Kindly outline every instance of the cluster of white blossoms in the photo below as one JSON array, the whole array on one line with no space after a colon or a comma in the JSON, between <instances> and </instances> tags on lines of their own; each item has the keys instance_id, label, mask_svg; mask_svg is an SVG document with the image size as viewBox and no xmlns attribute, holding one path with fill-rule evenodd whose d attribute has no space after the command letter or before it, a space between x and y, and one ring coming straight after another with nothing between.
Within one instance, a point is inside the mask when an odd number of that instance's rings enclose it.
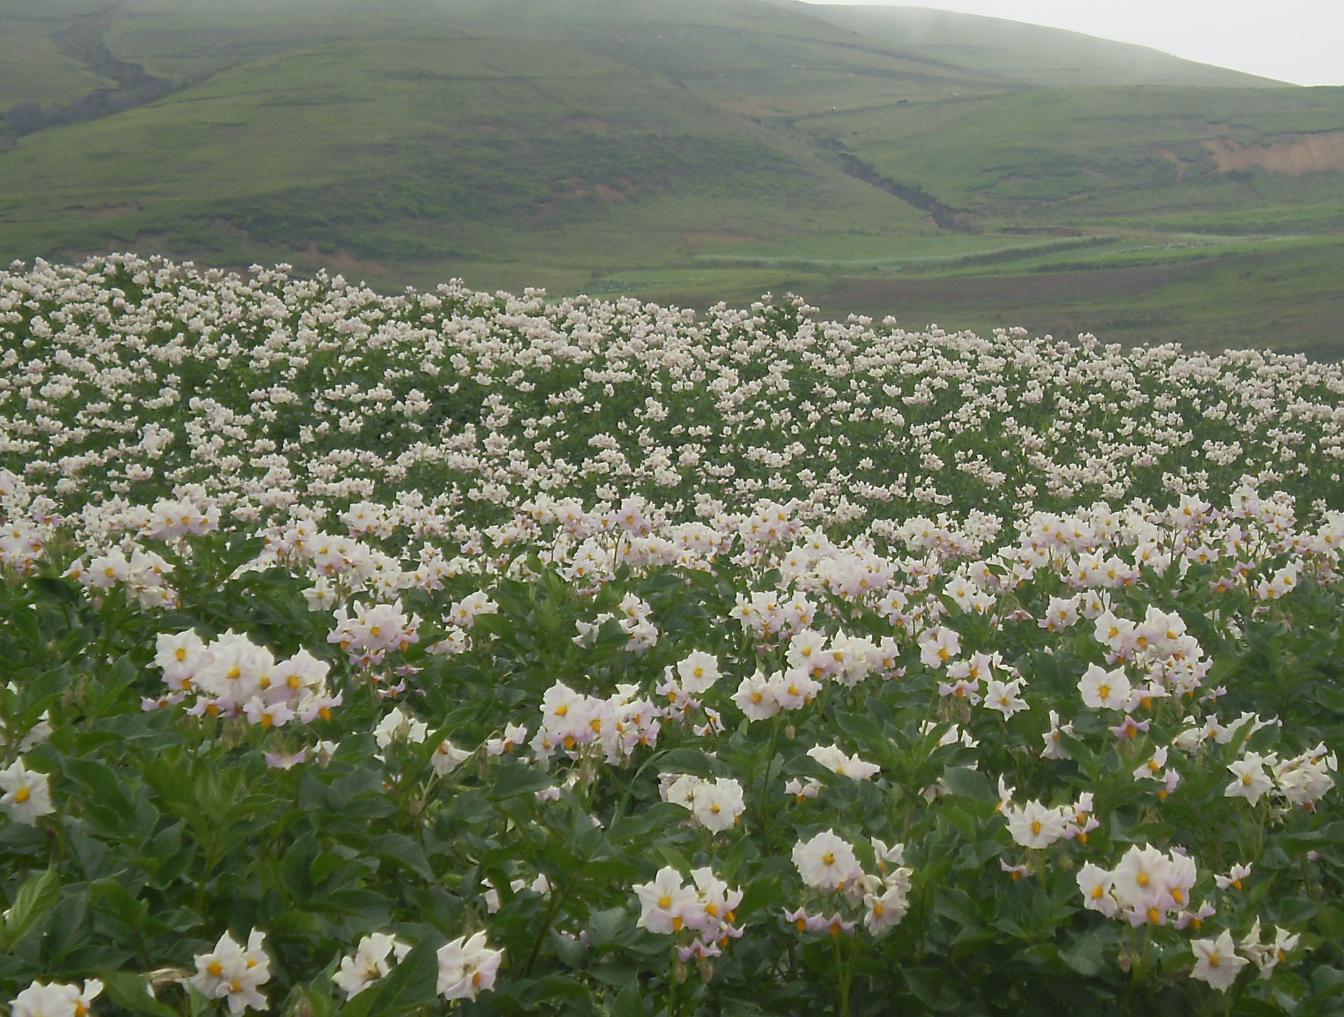
<instances>
[{"instance_id":1,"label":"cluster of white blossoms","mask_svg":"<svg viewBox=\"0 0 1344 1017\"><path fill-rule=\"evenodd\" d=\"M1191 941L1191 948L1196 962L1190 975L1225 993L1236 980L1241 970L1249 964L1254 964L1262 978L1268 979L1279 964L1287 960L1291 951L1297 948L1301 939L1300 935L1276 926L1272 939L1261 943L1261 924L1258 917L1249 932L1236 942L1229 931L1225 930L1215 939L1195 939Z\"/></svg>"},{"instance_id":2,"label":"cluster of white blossoms","mask_svg":"<svg viewBox=\"0 0 1344 1017\"><path fill-rule=\"evenodd\" d=\"M908 912L912 869L904 864L904 845L888 845L875 837L871 840L876 872L866 874L852 845L829 829L796 843L792 852L793 863L805 885L823 892L831 902L836 895L852 909L861 909L863 923L870 933L878 935L899 924ZM801 907L784 915L801 932L826 932L834 935L853 932L857 922L838 910L827 917L823 910L815 913Z\"/></svg>"},{"instance_id":3,"label":"cluster of white blossoms","mask_svg":"<svg viewBox=\"0 0 1344 1017\"><path fill-rule=\"evenodd\" d=\"M165 541L177 541L190 536L201 536L218 531L220 519L219 508L203 497L195 498L190 496L191 492L184 492L184 497L158 500L151 507L142 527L143 535L148 538Z\"/></svg>"},{"instance_id":4,"label":"cluster of white blossoms","mask_svg":"<svg viewBox=\"0 0 1344 1017\"><path fill-rule=\"evenodd\" d=\"M87 1017L91 1010L93 1000L100 995L103 989L103 982L97 979L89 979L78 985L36 981L20 992L9 1004L9 1017Z\"/></svg>"},{"instance_id":5,"label":"cluster of white blossoms","mask_svg":"<svg viewBox=\"0 0 1344 1017\"><path fill-rule=\"evenodd\" d=\"M67 575L78 580L88 591L104 591L116 588L124 589L143 607L174 607L178 596L168 582L173 566L156 552L133 545L129 558L122 547L114 546L102 554L93 556L86 561L81 559L70 566Z\"/></svg>"},{"instance_id":6,"label":"cluster of white blossoms","mask_svg":"<svg viewBox=\"0 0 1344 1017\"><path fill-rule=\"evenodd\" d=\"M1224 791L1224 796L1244 798L1251 805L1256 805L1264 795L1271 794L1292 806L1312 809L1320 798L1335 786L1334 773L1338 770L1337 756L1322 743L1286 761L1273 752L1263 754L1249 751L1226 768L1235 776Z\"/></svg>"},{"instance_id":7,"label":"cluster of white blossoms","mask_svg":"<svg viewBox=\"0 0 1344 1017\"><path fill-rule=\"evenodd\" d=\"M662 935L686 934L677 949L681 960L718 957L730 941L741 936L742 928L736 925L736 911L744 897L740 890L731 888L707 867L696 868L690 871L691 884L685 884L683 875L670 865L659 869L652 882L633 886L641 908L637 926Z\"/></svg>"},{"instance_id":8,"label":"cluster of white blossoms","mask_svg":"<svg viewBox=\"0 0 1344 1017\"><path fill-rule=\"evenodd\" d=\"M355 605L353 616L342 603L334 611L336 625L328 636L328 642L338 645L349 657L352 664L363 667L374 667L382 663L389 652L403 652L418 641L419 620L413 615L406 615L399 604Z\"/></svg>"},{"instance_id":9,"label":"cluster of white blossoms","mask_svg":"<svg viewBox=\"0 0 1344 1017\"><path fill-rule=\"evenodd\" d=\"M1031 799L1020 806L1012 804L1010 796L1001 799L1000 810L1004 816L1010 836L1018 845L1033 849L1044 849L1062 839L1082 838L1085 843L1087 833L1098 826L1098 822L1092 815L1092 794L1084 793L1077 803L1049 808Z\"/></svg>"},{"instance_id":10,"label":"cluster of white blossoms","mask_svg":"<svg viewBox=\"0 0 1344 1017\"><path fill-rule=\"evenodd\" d=\"M190 985L210 999L221 999L226 1002L231 1014L239 1014L249 1009L266 1010L268 1003L260 988L270 980L270 958L263 947L266 933L252 929L245 945L239 943L227 932L220 937L212 951L196 956L194 960L196 972L189 980Z\"/></svg>"},{"instance_id":11,"label":"cluster of white blossoms","mask_svg":"<svg viewBox=\"0 0 1344 1017\"><path fill-rule=\"evenodd\" d=\"M1142 848L1135 846L1129 848L1116 866L1109 870L1088 862L1078 872L1077 881L1084 898L1084 907L1110 917L1124 920L1135 926L1173 923L1179 929L1193 922L1202 922L1214 913L1213 908L1207 904L1195 909L1189 895L1198 875L1194 860L1176 851L1165 853L1147 845Z\"/></svg>"},{"instance_id":12,"label":"cluster of white blossoms","mask_svg":"<svg viewBox=\"0 0 1344 1017\"><path fill-rule=\"evenodd\" d=\"M577 692L562 682L556 682L545 692L540 705L542 720L530 742L535 758L544 765L558 752L577 758L588 746L594 746L608 762L618 762L629 758L637 746L654 744L659 736L661 712L652 701L642 696L639 685L621 684L611 696L603 698Z\"/></svg>"},{"instance_id":13,"label":"cluster of white blossoms","mask_svg":"<svg viewBox=\"0 0 1344 1017\"><path fill-rule=\"evenodd\" d=\"M229 631L207 643L193 630L158 635L154 663L162 670L167 691L165 695L144 702L145 709L165 708L192 699L188 713L195 716L245 717L249 723L265 728L280 728L294 720L306 724L329 717L342 700L342 693L332 694L327 685L330 665L304 650L278 662L267 648L255 644L245 635Z\"/></svg>"},{"instance_id":14,"label":"cluster of white blossoms","mask_svg":"<svg viewBox=\"0 0 1344 1017\"><path fill-rule=\"evenodd\" d=\"M689 774L660 773L660 794L662 799L687 809L698 824L711 832L718 833L732 828L738 821L745 809L745 804L742 785L734 778L703 778Z\"/></svg>"},{"instance_id":15,"label":"cluster of white blossoms","mask_svg":"<svg viewBox=\"0 0 1344 1017\"><path fill-rule=\"evenodd\" d=\"M733 696L733 701L750 722L768 719L783 711L797 711L810 704L822 689L822 685L813 678L809 670L802 668L790 668L767 675L760 671L742 679Z\"/></svg>"}]
</instances>

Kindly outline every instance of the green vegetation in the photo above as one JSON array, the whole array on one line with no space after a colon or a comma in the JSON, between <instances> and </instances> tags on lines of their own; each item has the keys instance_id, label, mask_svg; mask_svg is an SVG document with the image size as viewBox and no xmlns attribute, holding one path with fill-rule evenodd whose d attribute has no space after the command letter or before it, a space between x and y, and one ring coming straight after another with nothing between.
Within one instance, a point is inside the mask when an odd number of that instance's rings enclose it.
<instances>
[{"instance_id":1,"label":"green vegetation","mask_svg":"<svg viewBox=\"0 0 1344 1017\"><path fill-rule=\"evenodd\" d=\"M375 7L353 1L147 0L109 7L98 0L59 0L35 14L17 0L0 0L0 112L22 101L51 109L108 84L61 47L61 36L84 15L99 14L111 55L177 86L166 98L109 116L0 140L0 260L134 249L240 267L256 262L325 267L388 289L458 276L484 288L545 284L554 294L627 291L699 305L792 288L824 307L982 327L1009 318L1035 330L1091 331L1126 342L1180 337L1193 344L1269 344L1334 357L1343 352L1336 283L1344 264L1344 89L1299 89L1129 46L1009 22L919 10L823 7L777 0L559 0L398 0Z\"/></svg>"},{"instance_id":2,"label":"green vegetation","mask_svg":"<svg viewBox=\"0 0 1344 1017\"><path fill-rule=\"evenodd\" d=\"M39 5L16 0L0 0L0 24L4 29L0 41L0 114L22 101L56 103L68 102L98 88L110 86L111 82L85 68L58 45L56 35L67 26L72 15L83 12L89 5L82 3L45 2Z\"/></svg>"}]
</instances>

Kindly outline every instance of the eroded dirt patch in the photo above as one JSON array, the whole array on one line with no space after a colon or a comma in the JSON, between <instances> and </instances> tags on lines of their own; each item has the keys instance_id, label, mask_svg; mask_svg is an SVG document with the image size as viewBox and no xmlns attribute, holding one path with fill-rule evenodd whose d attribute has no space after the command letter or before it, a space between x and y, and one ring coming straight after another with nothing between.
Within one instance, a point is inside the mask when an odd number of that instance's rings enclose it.
<instances>
[{"instance_id":1,"label":"eroded dirt patch","mask_svg":"<svg viewBox=\"0 0 1344 1017\"><path fill-rule=\"evenodd\" d=\"M93 220L113 220L136 214L143 210L140 202L130 202L128 203L110 204L93 207L82 206L75 209L82 218Z\"/></svg>"},{"instance_id":2,"label":"eroded dirt patch","mask_svg":"<svg viewBox=\"0 0 1344 1017\"><path fill-rule=\"evenodd\" d=\"M757 242L757 238L738 233L714 231L687 231L682 234L683 241L692 246L717 246L751 244Z\"/></svg>"},{"instance_id":3,"label":"eroded dirt patch","mask_svg":"<svg viewBox=\"0 0 1344 1017\"><path fill-rule=\"evenodd\" d=\"M386 275L388 271L386 264L378 260L358 258L344 248L339 248L334 251L320 251L314 243L310 243L301 253L311 264L325 268L331 273L338 273L349 279L359 279L368 276Z\"/></svg>"},{"instance_id":4,"label":"eroded dirt patch","mask_svg":"<svg viewBox=\"0 0 1344 1017\"><path fill-rule=\"evenodd\" d=\"M609 124L600 118L588 116L571 116L565 120L566 125L589 133L605 134L609 129Z\"/></svg>"},{"instance_id":5,"label":"eroded dirt patch","mask_svg":"<svg viewBox=\"0 0 1344 1017\"><path fill-rule=\"evenodd\" d=\"M556 197L561 200L571 200L594 199L605 202L617 202L627 200L639 190L636 184L627 178L621 178L610 183L587 181L574 177L561 182L556 188Z\"/></svg>"},{"instance_id":6,"label":"eroded dirt patch","mask_svg":"<svg viewBox=\"0 0 1344 1017\"><path fill-rule=\"evenodd\" d=\"M1344 172L1344 130L1317 133L1289 135L1267 144L1242 145L1234 140L1223 138L1205 140L1204 145L1220 173L1257 169L1294 176L1323 172Z\"/></svg>"},{"instance_id":7,"label":"eroded dirt patch","mask_svg":"<svg viewBox=\"0 0 1344 1017\"><path fill-rule=\"evenodd\" d=\"M1002 309L1020 309L1054 305L1062 302L1113 297L1138 296L1177 281L1196 270L1197 264L1186 264L1036 273L1011 276L970 276L896 279L840 279L819 296L825 306L871 307L877 305L899 308L906 305L962 307L971 305Z\"/></svg>"}]
</instances>

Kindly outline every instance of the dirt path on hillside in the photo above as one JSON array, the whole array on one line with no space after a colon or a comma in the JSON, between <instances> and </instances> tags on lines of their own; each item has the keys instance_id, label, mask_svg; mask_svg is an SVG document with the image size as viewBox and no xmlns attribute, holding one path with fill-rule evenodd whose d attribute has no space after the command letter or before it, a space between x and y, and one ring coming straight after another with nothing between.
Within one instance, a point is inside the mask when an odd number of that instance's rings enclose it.
<instances>
[{"instance_id":1,"label":"dirt path on hillside","mask_svg":"<svg viewBox=\"0 0 1344 1017\"><path fill-rule=\"evenodd\" d=\"M1220 173L1260 168L1271 172L1294 176L1323 172L1344 172L1344 130L1304 134L1293 134L1265 144L1242 145L1232 139L1218 138L1205 141L1204 145Z\"/></svg>"}]
</instances>

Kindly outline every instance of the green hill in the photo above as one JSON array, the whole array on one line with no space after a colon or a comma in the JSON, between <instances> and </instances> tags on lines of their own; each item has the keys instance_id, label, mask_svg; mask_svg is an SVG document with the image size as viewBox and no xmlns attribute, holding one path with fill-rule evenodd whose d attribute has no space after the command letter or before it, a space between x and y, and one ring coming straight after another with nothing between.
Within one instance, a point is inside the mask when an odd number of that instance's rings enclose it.
<instances>
[{"instance_id":1,"label":"green hill","mask_svg":"<svg viewBox=\"0 0 1344 1017\"><path fill-rule=\"evenodd\" d=\"M1244 73L1184 60L1153 49L1100 39L1079 33L995 18L974 16L917 7L822 6L779 0L781 6L804 9L828 22L860 34L871 43L918 52L927 59L1021 84L1051 87L1090 85L1195 85L1223 87L1269 86L1283 84Z\"/></svg>"},{"instance_id":2,"label":"green hill","mask_svg":"<svg viewBox=\"0 0 1344 1017\"><path fill-rule=\"evenodd\" d=\"M1278 345L1334 356L1344 352L1337 279L1344 270L1344 89L1299 89L1129 46L1004 21L913 9L824 7L779 0L396 0L374 6L352 0L119 0L62 0L34 14L23 0L0 0L0 109L12 114L0 146L0 259L131 249L236 266L282 260L308 270L322 265L378 285L427 284L458 274L479 287L543 285L555 292L633 292L697 305L789 287L832 311L857 310L955 327L1018 323L1040 330L1089 330L1111 339Z\"/></svg>"}]
</instances>

